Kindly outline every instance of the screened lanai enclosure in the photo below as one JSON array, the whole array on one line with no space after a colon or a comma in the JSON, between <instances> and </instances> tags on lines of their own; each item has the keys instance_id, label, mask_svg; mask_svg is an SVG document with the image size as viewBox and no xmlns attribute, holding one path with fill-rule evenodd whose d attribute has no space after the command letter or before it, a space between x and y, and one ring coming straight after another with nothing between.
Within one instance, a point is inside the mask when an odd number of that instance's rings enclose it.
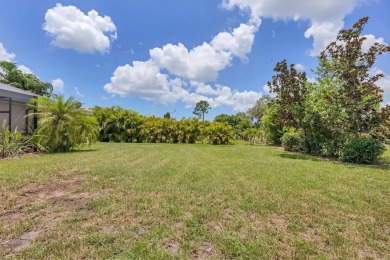
<instances>
[{"instance_id":1,"label":"screened lanai enclosure","mask_svg":"<svg viewBox=\"0 0 390 260\"><path fill-rule=\"evenodd\" d=\"M4 126L13 131L16 129L21 132L25 134L29 134L33 132L37 127L37 121L36 117L26 117L27 114L33 112L33 108L27 107L32 97L39 97L35 94L6 84L0 83L0 128L2 129L4 121L6 122Z\"/></svg>"}]
</instances>

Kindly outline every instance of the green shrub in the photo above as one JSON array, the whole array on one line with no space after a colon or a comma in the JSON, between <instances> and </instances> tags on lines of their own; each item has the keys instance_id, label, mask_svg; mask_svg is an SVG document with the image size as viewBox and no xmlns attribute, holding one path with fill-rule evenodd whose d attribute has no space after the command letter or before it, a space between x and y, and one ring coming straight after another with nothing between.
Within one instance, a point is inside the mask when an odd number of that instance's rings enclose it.
<instances>
[{"instance_id":1,"label":"green shrub","mask_svg":"<svg viewBox=\"0 0 390 260\"><path fill-rule=\"evenodd\" d=\"M325 157L329 157L338 158L340 155L340 153L344 145L345 141L341 140L328 140L324 139L320 144L320 155Z\"/></svg>"},{"instance_id":2,"label":"green shrub","mask_svg":"<svg viewBox=\"0 0 390 260\"><path fill-rule=\"evenodd\" d=\"M205 134L206 138L210 144L216 145L223 144L233 144L234 138L234 134L233 129L231 126L224 123L215 122L211 122L205 129Z\"/></svg>"},{"instance_id":3,"label":"green shrub","mask_svg":"<svg viewBox=\"0 0 390 260\"><path fill-rule=\"evenodd\" d=\"M40 111L29 115L37 115L38 119L39 119L38 124L37 134L44 137L40 139L40 145L41 145L51 152L68 152L78 148L83 145L89 144L97 139L98 131L98 123L95 117L89 115L84 111L80 110L81 103L72 97L66 98L61 95L53 95L52 98L42 97L31 99L34 103L30 105L36 111Z\"/></svg>"},{"instance_id":4,"label":"green shrub","mask_svg":"<svg viewBox=\"0 0 390 260\"><path fill-rule=\"evenodd\" d=\"M378 140L370 138L358 138L354 139L347 144L341 152L341 156L340 157L341 161L353 163L366 164L371 164L377 162L380 156L384 153L386 149L384 144Z\"/></svg>"},{"instance_id":5,"label":"green shrub","mask_svg":"<svg viewBox=\"0 0 390 260\"><path fill-rule=\"evenodd\" d=\"M299 148L302 141L302 139L299 133L290 131L285 133L284 133L282 137L281 138L282 145L286 151L299 151Z\"/></svg>"},{"instance_id":6,"label":"green shrub","mask_svg":"<svg viewBox=\"0 0 390 260\"><path fill-rule=\"evenodd\" d=\"M280 143L280 138L282 137L283 133L283 127L277 121L277 112L278 106L274 104L268 108L266 112L263 116L261 120L262 129L264 132L264 136L267 143L271 143L275 145L279 145Z\"/></svg>"},{"instance_id":7,"label":"green shrub","mask_svg":"<svg viewBox=\"0 0 390 260\"><path fill-rule=\"evenodd\" d=\"M8 130L6 122L4 120L0 134L0 158L6 158L19 156L23 154L28 153L39 150L39 146L33 141L33 137L27 136L23 136L16 128L13 132Z\"/></svg>"}]
</instances>

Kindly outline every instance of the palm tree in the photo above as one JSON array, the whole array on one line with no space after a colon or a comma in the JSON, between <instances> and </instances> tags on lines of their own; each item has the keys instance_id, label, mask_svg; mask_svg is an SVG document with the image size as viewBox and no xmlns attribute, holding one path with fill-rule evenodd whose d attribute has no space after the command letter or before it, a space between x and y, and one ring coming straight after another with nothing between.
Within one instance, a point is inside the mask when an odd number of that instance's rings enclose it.
<instances>
[{"instance_id":1,"label":"palm tree","mask_svg":"<svg viewBox=\"0 0 390 260\"><path fill-rule=\"evenodd\" d=\"M98 133L97 123L96 119L79 109L81 107L81 103L73 97L66 99L61 95L53 95L53 98L43 97L36 98L32 100L34 104L30 106L37 112L29 115L37 115L39 120L37 134L43 137L41 139L42 145L52 152L65 152L70 151L83 144L96 140Z\"/></svg>"}]
</instances>

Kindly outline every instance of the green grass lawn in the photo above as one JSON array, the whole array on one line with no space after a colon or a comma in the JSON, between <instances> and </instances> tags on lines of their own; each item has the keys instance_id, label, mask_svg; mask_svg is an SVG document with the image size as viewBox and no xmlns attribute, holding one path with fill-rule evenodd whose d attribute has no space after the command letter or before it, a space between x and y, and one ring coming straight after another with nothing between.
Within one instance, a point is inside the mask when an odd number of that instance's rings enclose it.
<instances>
[{"instance_id":1,"label":"green grass lawn","mask_svg":"<svg viewBox=\"0 0 390 260\"><path fill-rule=\"evenodd\" d=\"M390 168L386 166L363 166L337 163L312 157L283 152L281 148L275 147L242 145L226 146L192 145L101 143L96 145L94 151L83 151L64 154L52 154L0 161L0 258L49 259L111 258L118 259L189 259L193 258L208 259L234 258L245 259L390 259Z\"/></svg>"}]
</instances>

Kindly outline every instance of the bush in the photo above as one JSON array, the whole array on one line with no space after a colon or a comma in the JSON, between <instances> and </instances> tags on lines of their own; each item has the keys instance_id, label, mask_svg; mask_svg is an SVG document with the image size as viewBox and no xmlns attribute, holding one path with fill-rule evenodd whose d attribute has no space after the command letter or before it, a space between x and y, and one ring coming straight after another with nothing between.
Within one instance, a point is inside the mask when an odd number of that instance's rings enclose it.
<instances>
[{"instance_id":1,"label":"bush","mask_svg":"<svg viewBox=\"0 0 390 260\"><path fill-rule=\"evenodd\" d=\"M328 140L324 139L320 144L320 155L325 157L329 157L338 158L343 147L345 142L344 140Z\"/></svg>"},{"instance_id":2,"label":"bush","mask_svg":"<svg viewBox=\"0 0 390 260\"><path fill-rule=\"evenodd\" d=\"M386 149L384 144L378 140L370 138L358 138L354 139L347 144L341 152L341 156L340 157L341 161L353 163L366 164L371 164L377 162L380 156L384 153Z\"/></svg>"},{"instance_id":3,"label":"bush","mask_svg":"<svg viewBox=\"0 0 390 260\"><path fill-rule=\"evenodd\" d=\"M16 128L15 131L9 131L5 121L4 121L0 135L0 158L6 158L19 156L26 153L30 153L39 150L40 147L34 142L32 137L27 136L23 136Z\"/></svg>"},{"instance_id":4,"label":"bush","mask_svg":"<svg viewBox=\"0 0 390 260\"><path fill-rule=\"evenodd\" d=\"M231 126L224 123L214 122L213 122L206 126L205 132L206 138L210 144L216 145L225 144L233 144L234 138L234 134L233 129Z\"/></svg>"},{"instance_id":5,"label":"bush","mask_svg":"<svg viewBox=\"0 0 390 260\"><path fill-rule=\"evenodd\" d=\"M301 143L302 141L302 139L299 133L290 131L283 134L283 135L281 138L282 145L286 151L298 151Z\"/></svg>"}]
</instances>

